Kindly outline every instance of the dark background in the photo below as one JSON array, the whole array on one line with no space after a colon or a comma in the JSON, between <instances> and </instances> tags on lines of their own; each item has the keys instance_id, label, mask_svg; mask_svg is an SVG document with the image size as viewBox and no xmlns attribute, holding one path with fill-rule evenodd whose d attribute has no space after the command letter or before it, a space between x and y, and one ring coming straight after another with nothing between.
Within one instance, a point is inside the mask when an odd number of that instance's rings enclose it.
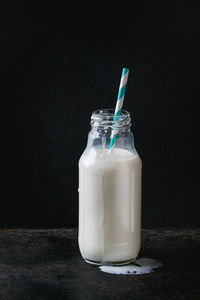
<instances>
[{"instance_id":1,"label":"dark background","mask_svg":"<svg viewBox=\"0 0 200 300\"><path fill-rule=\"evenodd\" d=\"M23 7L17 3L9 3L0 11L1 65L2 80L1 97L1 146L2 150L1 161L2 185L0 219L0 227L73 227L78 225L78 160L86 145L91 113L94 109L114 107L120 79L122 67L128 67L130 72L124 108L132 113L133 123L132 127L135 137L135 146L143 161L143 198L142 221L143 227L161 226L200 226L199 209L199 113L197 108L199 100L199 49L199 7L192 2L174 1L170 4L166 1L153 2L131 1L131 6L121 2L111 6L102 2L93 2L93 6L87 7L85 3L73 2L69 7L59 2L52 4L43 1L39 4L28 1Z\"/></svg>"}]
</instances>

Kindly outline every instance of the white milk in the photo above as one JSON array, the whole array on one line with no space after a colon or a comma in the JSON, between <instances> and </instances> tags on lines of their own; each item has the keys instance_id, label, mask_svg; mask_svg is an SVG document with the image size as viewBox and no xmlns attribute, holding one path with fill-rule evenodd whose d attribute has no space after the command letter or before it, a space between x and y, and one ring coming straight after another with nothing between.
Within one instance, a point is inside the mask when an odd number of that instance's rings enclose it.
<instances>
[{"instance_id":1,"label":"white milk","mask_svg":"<svg viewBox=\"0 0 200 300\"><path fill-rule=\"evenodd\" d=\"M142 164L137 152L133 153L123 149L115 148L109 153L108 149L102 150L98 150L92 148L86 150L81 157L79 163L79 247L82 255L87 261L102 264L127 263L136 259L140 248L141 234L141 172Z\"/></svg>"},{"instance_id":2,"label":"white milk","mask_svg":"<svg viewBox=\"0 0 200 300\"><path fill-rule=\"evenodd\" d=\"M99 267L102 272L104 272L112 274L134 275L138 275L147 274L153 272L155 268L162 267L163 265L162 263L155 259L147 258L140 258L135 261L135 262L136 263L130 264L127 266L108 266L104 265Z\"/></svg>"}]
</instances>

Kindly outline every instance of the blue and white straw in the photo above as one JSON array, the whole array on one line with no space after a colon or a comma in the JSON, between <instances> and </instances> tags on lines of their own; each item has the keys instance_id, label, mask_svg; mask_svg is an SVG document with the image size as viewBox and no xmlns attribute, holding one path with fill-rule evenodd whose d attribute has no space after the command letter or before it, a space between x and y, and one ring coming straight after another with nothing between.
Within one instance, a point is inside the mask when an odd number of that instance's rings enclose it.
<instances>
[{"instance_id":1,"label":"blue and white straw","mask_svg":"<svg viewBox=\"0 0 200 300\"><path fill-rule=\"evenodd\" d=\"M123 68L121 78L118 95L116 104L114 117L113 120L116 121L118 120L118 116L121 114L122 110L123 103L126 89L127 82L129 73L129 69L125 68ZM115 143L118 131L115 129L113 129L111 135L111 139L109 149L111 149Z\"/></svg>"}]
</instances>

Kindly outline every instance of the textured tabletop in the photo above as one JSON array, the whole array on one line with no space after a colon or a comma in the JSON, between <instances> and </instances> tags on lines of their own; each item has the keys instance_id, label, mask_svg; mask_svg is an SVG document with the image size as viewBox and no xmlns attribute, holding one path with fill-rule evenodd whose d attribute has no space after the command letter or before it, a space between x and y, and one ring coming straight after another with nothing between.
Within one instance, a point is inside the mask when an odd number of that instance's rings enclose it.
<instances>
[{"instance_id":1,"label":"textured tabletop","mask_svg":"<svg viewBox=\"0 0 200 300\"><path fill-rule=\"evenodd\" d=\"M175 229L157 228L142 230L142 245L139 257L143 257L154 258L162 262L164 266L155 270L153 273L141 275L118 275L103 273L98 267L85 263L80 255L77 243L77 229L8 229L0 230L0 300L9 299L15 299L24 300L35 299L39 300L46 299L135 299L143 299L147 300L152 299L188 299L193 300L200 299L200 229Z\"/></svg>"}]
</instances>

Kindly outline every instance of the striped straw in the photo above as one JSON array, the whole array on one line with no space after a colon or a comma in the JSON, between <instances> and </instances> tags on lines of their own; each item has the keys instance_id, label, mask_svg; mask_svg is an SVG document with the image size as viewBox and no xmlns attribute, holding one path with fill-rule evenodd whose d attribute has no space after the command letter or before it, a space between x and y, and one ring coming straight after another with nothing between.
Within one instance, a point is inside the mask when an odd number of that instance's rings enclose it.
<instances>
[{"instance_id":1,"label":"striped straw","mask_svg":"<svg viewBox=\"0 0 200 300\"><path fill-rule=\"evenodd\" d=\"M126 87L129 73L129 69L125 68L123 68L121 78L118 95L116 104L114 117L113 120L116 121L118 120L118 116L121 114L122 110L123 103L125 94ZM118 131L116 130L112 130L111 137L111 139L109 149L110 149L114 146L116 139Z\"/></svg>"}]
</instances>

